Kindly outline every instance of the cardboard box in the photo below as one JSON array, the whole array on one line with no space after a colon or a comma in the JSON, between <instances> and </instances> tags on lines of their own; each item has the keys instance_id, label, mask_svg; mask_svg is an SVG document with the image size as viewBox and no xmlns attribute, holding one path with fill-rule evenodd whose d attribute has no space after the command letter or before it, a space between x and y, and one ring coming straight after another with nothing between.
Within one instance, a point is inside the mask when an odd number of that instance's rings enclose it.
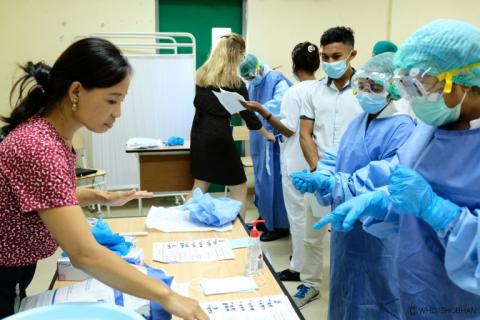
<instances>
[{"instance_id":1,"label":"cardboard box","mask_svg":"<svg viewBox=\"0 0 480 320\"><path fill-rule=\"evenodd\" d=\"M63 281L82 281L90 278L90 276L81 270L74 267L69 258L61 256L57 261L58 280ZM142 248L132 247L130 251L127 255L123 256L122 259L131 264L136 265L143 265L144 259L144 252Z\"/></svg>"}]
</instances>

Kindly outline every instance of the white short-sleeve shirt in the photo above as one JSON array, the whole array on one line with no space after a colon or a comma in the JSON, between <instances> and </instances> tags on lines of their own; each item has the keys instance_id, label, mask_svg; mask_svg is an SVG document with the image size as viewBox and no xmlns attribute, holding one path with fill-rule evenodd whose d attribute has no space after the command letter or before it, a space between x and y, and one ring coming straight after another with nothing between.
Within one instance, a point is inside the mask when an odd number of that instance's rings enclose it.
<instances>
[{"instance_id":1,"label":"white short-sleeve shirt","mask_svg":"<svg viewBox=\"0 0 480 320\"><path fill-rule=\"evenodd\" d=\"M344 132L348 125L355 116L363 111L357 100L352 92L351 81L347 82L345 86L340 90L337 89L332 79L327 78L323 78L310 86L303 101L301 112L301 119L309 119L314 121L313 137L316 144L320 159L326 151L337 147Z\"/></svg>"},{"instance_id":2,"label":"white short-sleeve shirt","mask_svg":"<svg viewBox=\"0 0 480 320\"><path fill-rule=\"evenodd\" d=\"M280 110L280 120L284 126L285 126L295 134L289 137L284 137L284 141L280 144L281 152L281 165L282 175L289 175L290 173L299 171L309 167L304 157L300 146L299 133L301 109L303 104L303 100L306 96L308 89L317 81L313 80L307 80L296 84L288 89L284 94Z\"/></svg>"}]
</instances>

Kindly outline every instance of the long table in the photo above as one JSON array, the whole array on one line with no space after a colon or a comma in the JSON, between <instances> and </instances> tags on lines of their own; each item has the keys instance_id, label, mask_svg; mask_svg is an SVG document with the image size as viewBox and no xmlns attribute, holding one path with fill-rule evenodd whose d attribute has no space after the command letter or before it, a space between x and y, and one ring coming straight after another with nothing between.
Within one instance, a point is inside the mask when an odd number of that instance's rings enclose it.
<instances>
[{"instance_id":1,"label":"long table","mask_svg":"<svg viewBox=\"0 0 480 320\"><path fill-rule=\"evenodd\" d=\"M232 231L226 232L199 232L177 233L166 233L153 229L147 229L145 225L145 217L135 217L131 218L110 218L105 220L114 232L129 232L148 231L148 236L137 237L136 246L144 248L145 258L145 263L153 267L165 269L169 275L173 275L178 283L182 283L191 282L189 296L202 302L254 298L275 295L283 295L287 296L299 319L304 319L280 280L276 276L274 271L269 261L264 257L266 268L264 268L264 283L258 283L259 289L252 293L237 293L206 296L201 292L199 285L201 277L214 278L244 275L245 266L247 259L247 248L234 249L235 256L235 260L228 260L209 262L164 264L152 260L153 242L179 241L200 239L207 238L217 238L238 239L247 236L246 230L242 221L238 219L234 223ZM68 281L58 281L55 277L52 282L51 288L57 288L76 283Z\"/></svg>"}]
</instances>

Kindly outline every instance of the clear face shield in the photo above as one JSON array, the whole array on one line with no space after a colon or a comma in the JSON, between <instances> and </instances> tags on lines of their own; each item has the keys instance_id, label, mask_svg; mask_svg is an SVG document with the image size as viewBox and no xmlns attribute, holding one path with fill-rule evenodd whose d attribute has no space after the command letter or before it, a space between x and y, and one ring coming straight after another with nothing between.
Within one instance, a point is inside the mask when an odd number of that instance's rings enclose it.
<instances>
[{"instance_id":1,"label":"clear face shield","mask_svg":"<svg viewBox=\"0 0 480 320\"><path fill-rule=\"evenodd\" d=\"M365 92L363 93L370 94L380 96L388 96L388 89L391 83L392 76L384 73L374 72L366 72L361 70L356 73L352 79L352 84L354 93Z\"/></svg>"},{"instance_id":2,"label":"clear face shield","mask_svg":"<svg viewBox=\"0 0 480 320\"><path fill-rule=\"evenodd\" d=\"M260 76L261 71L261 67L260 64L258 64L255 66L255 70L251 71L246 74L242 76L243 80L245 80L245 82L249 83L253 80L258 76Z\"/></svg>"},{"instance_id":3,"label":"clear face shield","mask_svg":"<svg viewBox=\"0 0 480 320\"><path fill-rule=\"evenodd\" d=\"M424 70L417 68L412 68L410 69L400 69L396 70L393 79L394 84L399 90L402 97L410 101L418 100L429 101L435 101L442 95L446 86L445 80L441 79L437 76L429 75L431 68Z\"/></svg>"},{"instance_id":4,"label":"clear face shield","mask_svg":"<svg viewBox=\"0 0 480 320\"><path fill-rule=\"evenodd\" d=\"M400 91L402 96L406 99L412 101L416 100L427 101L435 101L444 94L448 94L451 92L453 85L453 77L468 72L473 68L480 67L480 63L475 63L463 67L443 72L436 75L432 72L433 67L423 70L418 68L402 69L396 69L394 76L394 82Z\"/></svg>"}]
</instances>

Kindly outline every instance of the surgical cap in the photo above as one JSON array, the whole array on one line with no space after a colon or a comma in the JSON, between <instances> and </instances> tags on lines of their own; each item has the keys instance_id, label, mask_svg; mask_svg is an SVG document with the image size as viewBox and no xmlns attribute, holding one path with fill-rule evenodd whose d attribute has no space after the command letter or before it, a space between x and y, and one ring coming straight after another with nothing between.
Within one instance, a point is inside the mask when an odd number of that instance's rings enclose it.
<instances>
[{"instance_id":1,"label":"surgical cap","mask_svg":"<svg viewBox=\"0 0 480 320\"><path fill-rule=\"evenodd\" d=\"M394 54L393 52L388 52L376 55L369 59L361 69L357 72L356 76L360 77L360 78L364 77L379 83L384 86L386 91L389 93L392 100L396 100L400 99L400 95L397 88L394 85L392 81L395 69L393 64Z\"/></svg>"},{"instance_id":2,"label":"surgical cap","mask_svg":"<svg viewBox=\"0 0 480 320\"><path fill-rule=\"evenodd\" d=\"M398 48L397 47L393 42L385 40L381 40L383 41L378 41L374 46L372 52L375 55L381 54L387 52L396 52Z\"/></svg>"},{"instance_id":3,"label":"surgical cap","mask_svg":"<svg viewBox=\"0 0 480 320\"><path fill-rule=\"evenodd\" d=\"M443 72L455 70L476 63L480 63L480 29L474 26L458 20L440 19L432 22L422 27L406 39L405 43L401 45L395 56L394 61L395 67L402 69L418 68L424 70L431 68L428 72L429 75L435 76ZM453 82L467 86L480 86L480 67L474 67L463 71L453 77Z\"/></svg>"},{"instance_id":4,"label":"surgical cap","mask_svg":"<svg viewBox=\"0 0 480 320\"><path fill-rule=\"evenodd\" d=\"M385 74L393 76L395 70L393 60L394 56L394 52L385 52L387 53L382 53L373 57L369 59L361 69L362 70L368 72L376 72Z\"/></svg>"},{"instance_id":5,"label":"surgical cap","mask_svg":"<svg viewBox=\"0 0 480 320\"><path fill-rule=\"evenodd\" d=\"M251 54L247 54L240 64L240 75L243 77L249 76L248 75L256 72L257 65L259 64L259 60L258 59L255 55Z\"/></svg>"}]
</instances>

